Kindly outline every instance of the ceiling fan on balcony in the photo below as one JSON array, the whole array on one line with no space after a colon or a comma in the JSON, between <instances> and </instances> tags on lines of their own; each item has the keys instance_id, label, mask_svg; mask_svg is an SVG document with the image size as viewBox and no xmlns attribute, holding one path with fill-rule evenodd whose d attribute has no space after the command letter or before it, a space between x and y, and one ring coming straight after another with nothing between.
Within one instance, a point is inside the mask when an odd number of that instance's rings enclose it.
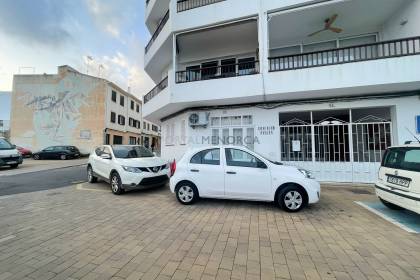
<instances>
[{"instance_id":1,"label":"ceiling fan on balcony","mask_svg":"<svg viewBox=\"0 0 420 280\"><path fill-rule=\"evenodd\" d=\"M324 24L324 28L320 30L315 32L308 35L308 37L311 37L325 31L329 31L328 30L336 33L340 33L344 30L343 29L336 27L331 26L333 25L333 24L336 20L338 16L339 15L335 14L329 18L325 19Z\"/></svg>"}]
</instances>

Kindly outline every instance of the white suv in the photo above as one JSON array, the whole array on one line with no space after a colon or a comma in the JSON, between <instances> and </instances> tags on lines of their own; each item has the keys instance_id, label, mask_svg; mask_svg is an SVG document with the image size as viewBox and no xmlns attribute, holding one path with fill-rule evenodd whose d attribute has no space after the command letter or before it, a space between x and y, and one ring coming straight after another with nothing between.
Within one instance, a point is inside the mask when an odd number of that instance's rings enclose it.
<instances>
[{"instance_id":1,"label":"white suv","mask_svg":"<svg viewBox=\"0 0 420 280\"><path fill-rule=\"evenodd\" d=\"M420 214L420 144L413 145L411 144L393 147L388 148L383 158L381 166L379 170L378 180L375 186L377 195L382 202L389 208L398 210L404 208Z\"/></svg>"},{"instance_id":2,"label":"white suv","mask_svg":"<svg viewBox=\"0 0 420 280\"><path fill-rule=\"evenodd\" d=\"M141 189L164 185L169 181L170 173L169 164L161 158L157 157L149 150L142 146L108 145L104 145L97 148L90 154L87 171L88 182L95 183L98 178L110 183L112 192L117 195L122 194L125 190Z\"/></svg>"}]
</instances>

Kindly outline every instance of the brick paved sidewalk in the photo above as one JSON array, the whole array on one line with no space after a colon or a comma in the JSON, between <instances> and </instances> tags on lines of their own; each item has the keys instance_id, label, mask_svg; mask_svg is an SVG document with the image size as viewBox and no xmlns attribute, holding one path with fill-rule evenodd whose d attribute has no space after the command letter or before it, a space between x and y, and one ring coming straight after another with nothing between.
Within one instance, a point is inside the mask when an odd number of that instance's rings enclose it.
<instances>
[{"instance_id":1,"label":"brick paved sidewalk","mask_svg":"<svg viewBox=\"0 0 420 280\"><path fill-rule=\"evenodd\" d=\"M93 186L85 185L78 189L74 186L62 189L0 197L0 279L230 279L420 279L420 236L408 233L376 216L355 204L355 200L374 200L373 190L365 188L373 194L358 194L352 191L361 188L323 188L321 203L296 214L288 214L268 203L232 201L203 200L192 206L184 206L178 203L173 195L165 188L125 194L121 196L112 195L105 184L95 184L96 191L85 190Z\"/></svg>"}]
</instances>

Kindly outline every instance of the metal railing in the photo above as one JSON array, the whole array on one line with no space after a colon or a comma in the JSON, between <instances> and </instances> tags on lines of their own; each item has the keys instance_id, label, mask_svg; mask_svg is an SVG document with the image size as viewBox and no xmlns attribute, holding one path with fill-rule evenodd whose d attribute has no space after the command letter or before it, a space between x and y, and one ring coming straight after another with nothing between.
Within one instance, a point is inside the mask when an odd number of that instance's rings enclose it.
<instances>
[{"instance_id":1,"label":"metal railing","mask_svg":"<svg viewBox=\"0 0 420 280\"><path fill-rule=\"evenodd\" d=\"M176 83L183 83L197 81L216 79L233 77L249 75L258 74L259 72L259 61L251 61L247 62L243 62L234 64L213 66L214 67L209 67L190 69L182 71L177 71L175 75L175 79Z\"/></svg>"},{"instance_id":2,"label":"metal railing","mask_svg":"<svg viewBox=\"0 0 420 280\"><path fill-rule=\"evenodd\" d=\"M291 70L340 64L364 61L413 55L420 54L420 37L413 37L411 38L407 38L380 42L354 46L311 52L275 57L269 57L269 72Z\"/></svg>"},{"instance_id":3,"label":"metal railing","mask_svg":"<svg viewBox=\"0 0 420 280\"><path fill-rule=\"evenodd\" d=\"M155 97L157 95L168 86L168 77L166 77L157 85L149 92L145 95L143 99L144 103L145 104Z\"/></svg>"},{"instance_id":4,"label":"metal railing","mask_svg":"<svg viewBox=\"0 0 420 280\"><path fill-rule=\"evenodd\" d=\"M168 10L165 15L160 22L157 28L153 34L151 38L145 48L145 52L146 54L149 50L151 46L156 39L159 35L165 25L168 21L169 17L169 10Z\"/></svg>"},{"instance_id":5,"label":"metal railing","mask_svg":"<svg viewBox=\"0 0 420 280\"><path fill-rule=\"evenodd\" d=\"M224 1L227 1L225 0L178 0L177 3L177 12L180 12L196 8Z\"/></svg>"}]
</instances>

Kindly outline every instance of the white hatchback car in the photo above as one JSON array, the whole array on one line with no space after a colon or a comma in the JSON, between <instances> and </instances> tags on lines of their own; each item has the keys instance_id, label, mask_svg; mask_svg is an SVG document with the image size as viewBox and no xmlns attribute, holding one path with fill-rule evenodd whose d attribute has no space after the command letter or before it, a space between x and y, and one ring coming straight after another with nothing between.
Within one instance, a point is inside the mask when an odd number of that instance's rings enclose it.
<instances>
[{"instance_id":1,"label":"white hatchback car","mask_svg":"<svg viewBox=\"0 0 420 280\"><path fill-rule=\"evenodd\" d=\"M264 201L274 201L286 211L291 212L296 212L302 209L307 205L318 202L320 197L320 184L314 180L308 171L276 162L271 161L256 153L244 147L230 146L211 146L211 147L196 149L188 151L176 165L176 170L170 180L171 191L175 193L179 202L183 204L192 204L200 197L247 200Z\"/></svg>"},{"instance_id":2,"label":"white hatchback car","mask_svg":"<svg viewBox=\"0 0 420 280\"><path fill-rule=\"evenodd\" d=\"M112 192L118 195L128 190L141 189L164 185L169 181L170 173L169 164L161 158L157 157L149 150L143 146L105 145L97 148L90 154L87 171L88 182L95 183L98 178L110 183Z\"/></svg>"},{"instance_id":3,"label":"white hatchback car","mask_svg":"<svg viewBox=\"0 0 420 280\"><path fill-rule=\"evenodd\" d=\"M384 205L392 209L398 210L404 208L420 214L420 144L409 144L407 145L392 147L388 148L383 158L381 166L379 170L378 180L375 186L377 195Z\"/></svg>"}]
</instances>

